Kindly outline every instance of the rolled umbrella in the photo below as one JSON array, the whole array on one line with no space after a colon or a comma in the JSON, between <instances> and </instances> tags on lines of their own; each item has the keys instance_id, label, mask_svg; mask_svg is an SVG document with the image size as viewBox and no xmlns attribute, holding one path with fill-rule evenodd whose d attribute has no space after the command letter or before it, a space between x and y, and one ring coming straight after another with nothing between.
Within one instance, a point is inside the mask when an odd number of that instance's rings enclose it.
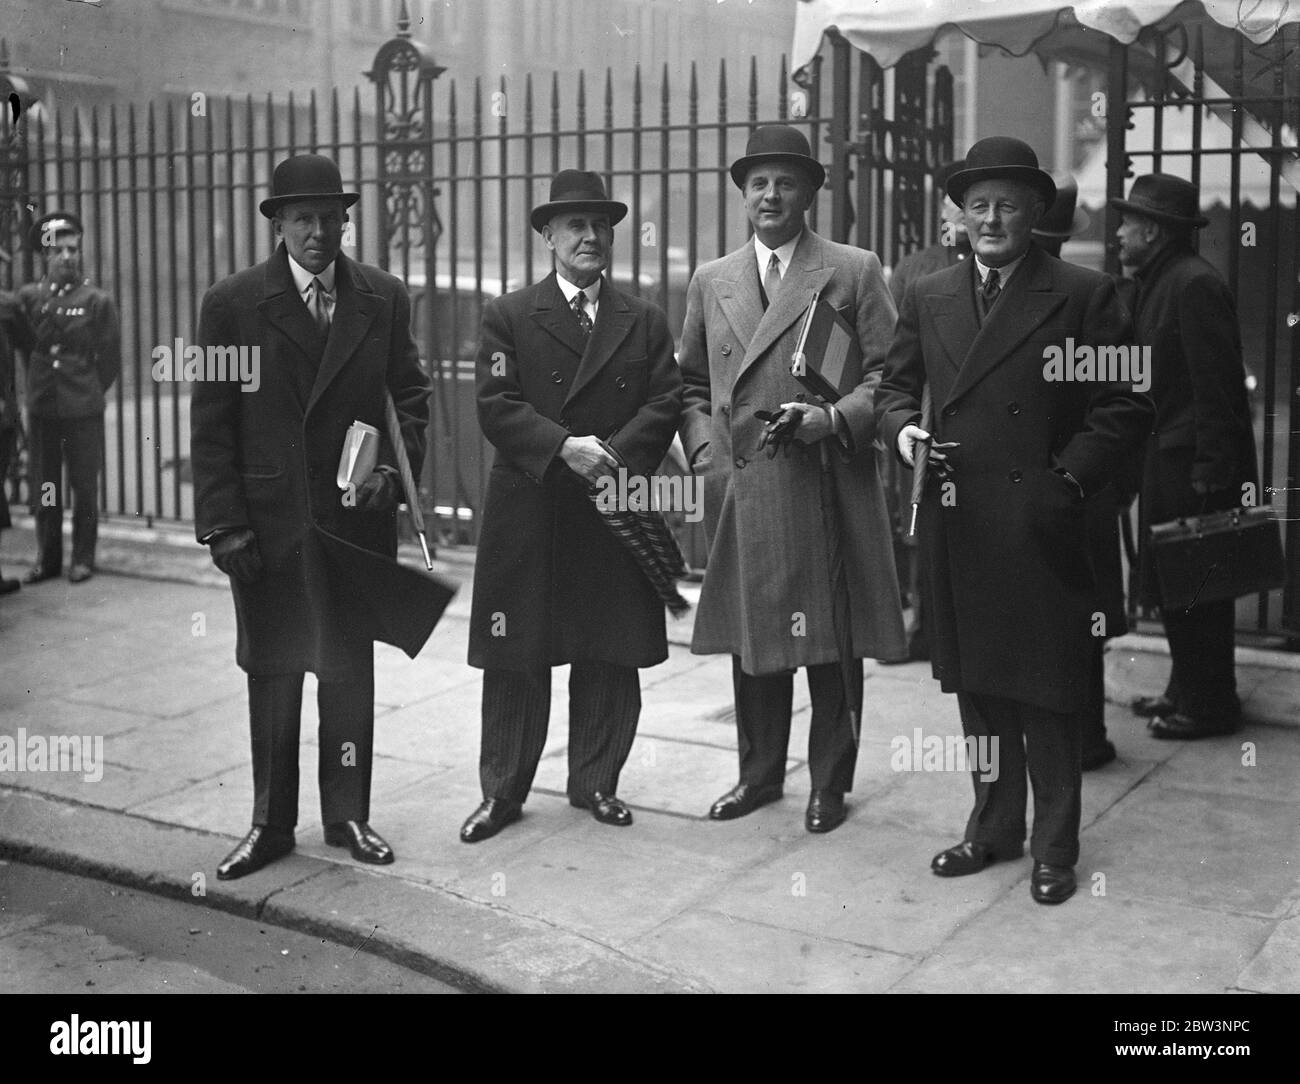
<instances>
[{"instance_id":1,"label":"rolled umbrella","mask_svg":"<svg viewBox=\"0 0 1300 1084\"><path fill-rule=\"evenodd\" d=\"M820 487L823 528L826 536L827 557L832 609L832 626L837 648L845 703L848 711L851 732L856 746L860 741L862 690L852 636L852 614L842 542L842 530L832 461L827 441L821 441L820 446L821 462Z\"/></svg>"},{"instance_id":2,"label":"rolled umbrella","mask_svg":"<svg viewBox=\"0 0 1300 1084\"><path fill-rule=\"evenodd\" d=\"M432 558L428 547L419 495L401 431L400 421L391 394L386 391L385 418L390 442L393 447L412 523L420 543L427 570L433 571Z\"/></svg>"}]
</instances>

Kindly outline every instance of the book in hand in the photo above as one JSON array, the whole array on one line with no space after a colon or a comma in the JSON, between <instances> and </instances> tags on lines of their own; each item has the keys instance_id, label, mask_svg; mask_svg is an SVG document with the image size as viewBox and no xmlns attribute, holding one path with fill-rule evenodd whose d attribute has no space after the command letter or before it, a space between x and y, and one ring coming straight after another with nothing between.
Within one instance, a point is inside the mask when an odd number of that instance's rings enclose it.
<instances>
[{"instance_id":1,"label":"book in hand","mask_svg":"<svg viewBox=\"0 0 1300 1084\"><path fill-rule=\"evenodd\" d=\"M817 294L809 306L804 317L798 346L792 357L791 374L808 390L827 402L834 403L854 389L862 381L862 357L855 329L827 302Z\"/></svg>"},{"instance_id":2,"label":"book in hand","mask_svg":"<svg viewBox=\"0 0 1300 1084\"><path fill-rule=\"evenodd\" d=\"M355 419L345 435L336 477L336 484L340 490L346 490L350 485L355 490L361 486L375 468L378 458L380 434L377 428Z\"/></svg>"}]
</instances>

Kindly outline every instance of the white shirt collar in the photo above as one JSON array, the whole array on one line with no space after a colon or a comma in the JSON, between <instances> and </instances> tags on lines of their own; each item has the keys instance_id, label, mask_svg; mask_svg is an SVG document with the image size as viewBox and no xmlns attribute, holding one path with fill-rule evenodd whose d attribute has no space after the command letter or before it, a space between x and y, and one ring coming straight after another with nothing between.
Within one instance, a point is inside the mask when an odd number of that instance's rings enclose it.
<instances>
[{"instance_id":1,"label":"white shirt collar","mask_svg":"<svg viewBox=\"0 0 1300 1084\"><path fill-rule=\"evenodd\" d=\"M1012 275L1021 264L1028 253L1027 249L1022 255L1008 264L998 268L999 274L999 284L1003 289ZM975 255L974 260L980 284L986 280L988 273L991 269L981 261L979 257Z\"/></svg>"},{"instance_id":2,"label":"white shirt collar","mask_svg":"<svg viewBox=\"0 0 1300 1084\"><path fill-rule=\"evenodd\" d=\"M764 281L771 256L775 252L779 263L780 273L783 279L788 269L795 250L803 234L802 230L793 238L775 250L768 248L755 234L754 245L760 283Z\"/></svg>"},{"instance_id":3,"label":"white shirt collar","mask_svg":"<svg viewBox=\"0 0 1300 1084\"><path fill-rule=\"evenodd\" d=\"M571 306L574 298L579 292L584 292L587 296L589 308L593 321L597 310L602 280L599 276L593 283L583 289L568 281L557 269L556 278L567 303Z\"/></svg>"},{"instance_id":4,"label":"white shirt collar","mask_svg":"<svg viewBox=\"0 0 1300 1084\"><path fill-rule=\"evenodd\" d=\"M320 274L314 274L298 263L292 256L286 253L294 281L300 295L305 295L310 287L313 278L319 278L326 293L331 295L335 295L336 273L336 261L332 261Z\"/></svg>"}]
</instances>

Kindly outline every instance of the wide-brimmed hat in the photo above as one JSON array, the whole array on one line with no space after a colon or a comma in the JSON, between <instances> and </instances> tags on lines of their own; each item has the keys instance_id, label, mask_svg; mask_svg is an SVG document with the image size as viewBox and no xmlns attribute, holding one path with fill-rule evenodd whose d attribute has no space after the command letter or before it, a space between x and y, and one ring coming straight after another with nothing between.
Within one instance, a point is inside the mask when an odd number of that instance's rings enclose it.
<instances>
[{"instance_id":1,"label":"wide-brimmed hat","mask_svg":"<svg viewBox=\"0 0 1300 1084\"><path fill-rule=\"evenodd\" d=\"M551 183L549 201L532 209L530 221L534 229L539 232L555 215L567 212L581 211L607 214L611 226L615 225L625 217L628 211L627 204L608 199L602 178L595 172L566 169L556 174Z\"/></svg>"},{"instance_id":2,"label":"wide-brimmed hat","mask_svg":"<svg viewBox=\"0 0 1300 1084\"><path fill-rule=\"evenodd\" d=\"M1206 226L1209 220L1199 211L1199 193L1194 185L1179 177L1163 174L1148 174L1136 178L1131 187L1128 199L1113 197L1108 201L1111 206L1149 218L1159 223L1188 226L1198 228Z\"/></svg>"},{"instance_id":3,"label":"wide-brimmed hat","mask_svg":"<svg viewBox=\"0 0 1300 1084\"><path fill-rule=\"evenodd\" d=\"M1056 198L1032 232L1036 236L1053 239L1067 239L1086 231L1092 219L1085 210L1077 206L1078 190L1077 182L1068 174L1054 175L1057 192Z\"/></svg>"},{"instance_id":4,"label":"wide-brimmed hat","mask_svg":"<svg viewBox=\"0 0 1300 1084\"><path fill-rule=\"evenodd\" d=\"M731 165L730 174L735 184L743 189L747 175L754 166L777 160L788 160L800 166L808 175L814 189L820 189L824 183L826 175L825 168L811 154L810 144L801 131L786 125L768 125L755 128L747 142L745 154Z\"/></svg>"},{"instance_id":5,"label":"wide-brimmed hat","mask_svg":"<svg viewBox=\"0 0 1300 1084\"><path fill-rule=\"evenodd\" d=\"M353 205L361 197L357 192L344 192L338 166L331 158L314 154L302 154L285 159L276 166L272 181L272 195L260 203L260 211L266 218L273 218L278 209L291 202L316 199L337 198L341 200L345 209Z\"/></svg>"},{"instance_id":6,"label":"wide-brimmed hat","mask_svg":"<svg viewBox=\"0 0 1300 1084\"><path fill-rule=\"evenodd\" d=\"M955 172L948 178L946 188L948 196L958 205L962 205L964 194L971 186L982 181L998 179L1013 180L1027 185L1042 197L1046 206L1051 206L1056 196L1056 186L1050 174L1040 168L1036 154L1027 143L1013 137L997 136L981 140L972 145L965 158L964 168Z\"/></svg>"},{"instance_id":7,"label":"wide-brimmed hat","mask_svg":"<svg viewBox=\"0 0 1300 1084\"><path fill-rule=\"evenodd\" d=\"M41 216L34 224L28 236L33 249L40 250L43 246L43 238L47 236L55 237L62 233L84 234L84 227L81 220L76 214L60 210L56 210Z\"/></svg>"}]
</instances>

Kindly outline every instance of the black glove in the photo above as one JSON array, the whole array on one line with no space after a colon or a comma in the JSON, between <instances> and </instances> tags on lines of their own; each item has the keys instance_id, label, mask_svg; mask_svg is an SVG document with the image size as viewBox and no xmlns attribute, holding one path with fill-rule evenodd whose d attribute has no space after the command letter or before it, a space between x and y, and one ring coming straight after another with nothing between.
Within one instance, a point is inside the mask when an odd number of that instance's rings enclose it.
<instances>
[{"instance_id":1,"label":"black glove","mask_svg":"<svg viewBox=\"0 0 1300 1084\"><path fill-rule=\"evenodd\" d=\"M221 534L210 542L210 552L215 565L225 574L242 583L253 583L262 575L263 565L254 533L250 528L238 528Z\"/></svg>"},{"instance_id":2,"label":"black glove","mask_svg":"<svg viewBox=\"0 0 1300 1084\"><path fill-rule=\"evenodd\" d=\"M757 410L755 416L766 423L759 440L758 451L766 448L768 459L773 458L782 447L787 457L794 442L794 436L803 420L803 413L793 410L783 410L775 411Z\"/></svg>"},{"instance_id":3,"label":"black glove","mask_svg":"<svg viewBox=\"0 0 1300 1084\"><path fill-rule=\"evenodd\" d=\"M357 488L355 505L356 509L379 513L392 513L399 503L397 495L397 480L388 472L376 470Z\"/></svg>"}]
</instances>

